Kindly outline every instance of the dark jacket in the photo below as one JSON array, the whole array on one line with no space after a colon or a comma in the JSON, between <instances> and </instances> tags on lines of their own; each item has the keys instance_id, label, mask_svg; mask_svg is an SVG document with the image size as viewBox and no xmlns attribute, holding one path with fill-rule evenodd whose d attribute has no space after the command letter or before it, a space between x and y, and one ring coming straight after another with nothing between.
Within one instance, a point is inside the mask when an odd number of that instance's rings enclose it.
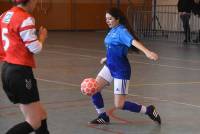
<instances>
[{"instance_id":1,"label":"dark jacket","mask_svg":"<svg viewBox=\"0 0 200 134\"><path fill-rule=\"evenodd\" d=\"M192 10L192 11L195 15L199 15L200 17L200 2L198 3L194 3Z\"/></svg>"},{"instance_id":2,"label":"dark jacket","mask_svg":"<svg viewBox=\"0 0 200 134\"><path fill-rule=\"evenodd\" d=\"M178 5L178 12L184 12L191 13L193 5L193 0L179 0L178 3L177 7Z\"/></svg>"}]
</instances>

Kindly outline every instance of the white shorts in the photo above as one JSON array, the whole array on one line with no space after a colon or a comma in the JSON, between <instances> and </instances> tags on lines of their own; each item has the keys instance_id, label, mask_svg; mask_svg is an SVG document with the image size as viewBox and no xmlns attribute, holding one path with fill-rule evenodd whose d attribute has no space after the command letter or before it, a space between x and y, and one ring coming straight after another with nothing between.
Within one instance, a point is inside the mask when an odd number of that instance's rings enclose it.
<instances>
[{"instance_id":1,"label":"white shorts","mask_svg":"<svg viewBox=\"0 0 200 134\"><path fill-rule=\"evenodd\" d=\"M128 94L129 82L129 80L119 79L115 78L112 77L109 69L105 64L104 66L100 72L99 72L98 76L102 77L104 79L110 83L113 81L114 78L114 90L114 94L120 94L118 95Z\"/></svg>"}]
</instances>

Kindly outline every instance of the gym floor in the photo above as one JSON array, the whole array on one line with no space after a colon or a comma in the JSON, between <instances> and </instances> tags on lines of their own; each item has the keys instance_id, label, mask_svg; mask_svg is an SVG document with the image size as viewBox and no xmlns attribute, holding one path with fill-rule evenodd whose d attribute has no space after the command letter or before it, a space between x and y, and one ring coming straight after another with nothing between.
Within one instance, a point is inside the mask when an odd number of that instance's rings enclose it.
<instances>
[{"instance_id":1,"label":"gym floor","mask_svg":"<svg viewBox=\"0 0 200 134\"><path fill-rule=\"evenodd\" d=\"M145 46L159 54L159 60L155 62L147 59L143 53L138 54L130 53L129 57L132 68L132 78L130 83L129 94L126 99L146 105L154 104L162 117L162 126L156 124L145 115L119 110L113 109L113 94L112 85L104 89L102 93L103 95L106 109L111 118L111 124L107 125L88 125L88 121L97 117L96 111L91 102L89 97L85 96L80 93L80 84L83 79L87 77L96 77L102 66L99 62L101 58L105 56L104 41L105 32L67 32L51 31L47 41L42 52L35 57L38 65L34 72L38 82L38 86L41 100L48 112L48 126L51 134L138 134L200 134L200 97L199 99L200 91L200 48L196 45L184 45L162 41L146 41ZM0 82L0 126L1 134L3 134L12 126L24 120L22 115L17 105L14 105L9 102L2 89L2 85Z\"/></svg>"}]
</instances>

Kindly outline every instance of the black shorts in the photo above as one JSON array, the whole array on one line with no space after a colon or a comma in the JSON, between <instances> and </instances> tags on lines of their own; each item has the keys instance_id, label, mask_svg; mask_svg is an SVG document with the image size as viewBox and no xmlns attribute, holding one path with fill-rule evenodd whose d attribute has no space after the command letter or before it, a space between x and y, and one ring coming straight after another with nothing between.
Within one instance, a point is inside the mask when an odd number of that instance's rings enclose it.
<instances>
[{"instance_id":1,"label":"black shorts","mask_svg":"<svg viewBox=\"0 0 200 134\"><path fill-rule=\"evenodd\" d=\"M34 77L33 72L31 67L30 67L19 65L12 64L5 62L4 63L2 66L2 72L1 76L4 90L11 102L15 103L14 104L18 103L23 104L28 104L34 102L39 101L39 96L36 79Z\"/></svg>"}]
</instances>

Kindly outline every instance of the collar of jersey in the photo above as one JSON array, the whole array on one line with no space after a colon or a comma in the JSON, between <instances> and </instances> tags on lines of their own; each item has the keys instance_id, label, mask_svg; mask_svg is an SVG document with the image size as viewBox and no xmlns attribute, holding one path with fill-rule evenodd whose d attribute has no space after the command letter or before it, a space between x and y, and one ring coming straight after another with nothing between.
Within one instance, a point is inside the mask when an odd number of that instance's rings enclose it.
<instances>
[{"instance_id":1,"label":"collar of jersey","mask_svg":"<svg viewBox=\"0 0 200 134\"><path fill-rule=\"evenodd\" d=\"M22 8L17 6L14 6L13 9L16 10L20 10L25 12L26 11Z\"/></svg>"},{"instance_id":2,"label":"collar of jersey","mask_svg":"<svg viewBox=\"0 0 200 134\"><path fill-rule=\"evenodd\" d=\"M118 25L112 28L111 30L112 32L118 28L119 27L124 26L122 24L118 24Z\"/></svg>"}]
</instances>

